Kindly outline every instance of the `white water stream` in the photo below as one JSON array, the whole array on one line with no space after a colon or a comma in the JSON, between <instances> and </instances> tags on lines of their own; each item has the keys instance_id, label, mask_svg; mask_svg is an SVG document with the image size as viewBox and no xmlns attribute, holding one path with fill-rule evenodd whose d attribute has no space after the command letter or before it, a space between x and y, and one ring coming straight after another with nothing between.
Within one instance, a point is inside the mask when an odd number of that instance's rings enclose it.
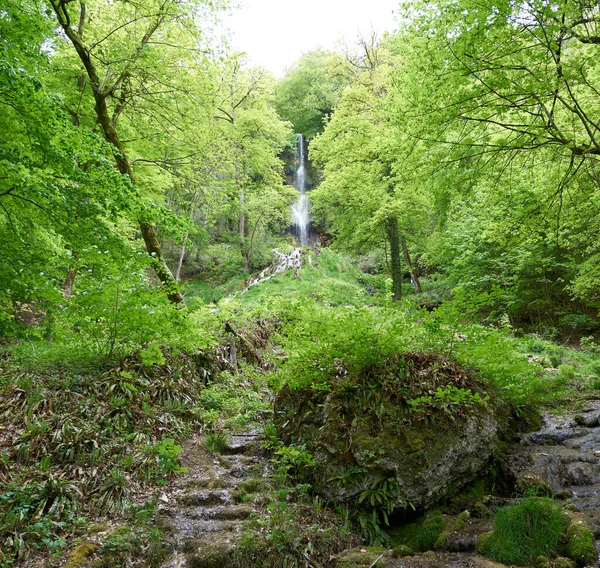
<instances>
[{"instance_id":1,"label":"white water stream","mask_svg":"<svg viewBox=\"0 0 600 568\"><path fill-rule=\"evenodd\" d=\"M308 246L308 232L310 221L310 216L309 212L310 206L306 192L306 187L307 183L306 176L306 163L304 147L304 138L302 134L298 134L296 144L297 144L298 166L294 176L294 187L298 190L300 194L297 200L292 206L292 225L300 240L301 246Z\"/></svg>"}]
</instances>

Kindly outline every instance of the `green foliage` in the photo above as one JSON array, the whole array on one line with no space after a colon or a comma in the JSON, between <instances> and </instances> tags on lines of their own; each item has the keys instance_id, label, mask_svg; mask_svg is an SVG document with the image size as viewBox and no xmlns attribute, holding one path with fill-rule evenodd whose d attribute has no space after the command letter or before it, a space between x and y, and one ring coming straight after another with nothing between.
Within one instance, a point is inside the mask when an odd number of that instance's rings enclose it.
<instances>
[{"instance_id":1,"label":"green foliage","mask_svg":"<svg viewBox=\"0 0 600 568\"><path fill-rule=\"evenodd\" d=\"M210 452L215 453L223 453L227 449L228 445L228 437L226 433L222 431L218 431L213 433L206 436L205 441L206 445Z\"/></svg>"},{"instance_id":2,"label":"green foliage","mask_svg":"<svg viewBox=\"0 0 600 568\"><path fill-rule=\"evenodd\" d=\"M187 472L187 468L179 466L179 456L184 448L180 445L176 444L174 440L170 438L166 438L156 445L155 450L158 456L158 467L161 474L168 476L177 473L183 473Z\"/></svg>"},{"instance_id":3,"label":"green foliage","mask_svg":"<svg viewBox=\"0 0 600 568\"><path fill-rule=\"evenodd\" d=\"M569 519L558 505L548 498L528 498L516 505L509 506L501 510L496 514L493 533L483 546L483 553L487 556L506 564L525 565L531 564L538 556L555 557L558 553L569 523Z\"/></svg>"},{"instance_id":4,"label":"green foliage","mask_svg":"<svg viewBox=\"0 0 600 568\"><path fill-rule=\"evenodd\" d=\"M278 112L282 118L291 122L296 133L300 133L308 138L312 138L323 131L325 120L331 115L340 95L344 80L336 71L337 61L337 55L326 51L319 50L306 53L294 66L289 69L285 77L277 84L275 104Z\"/></svg>"},{"instance_id":5,"label":"green foliage","mask_svg":"<svg viewBox=\"0 0 600 568\"><path fill-rule=\"evenodd\" d=\"M477 404L486 406L489 399L488 395L482 396L478 393L474 393L469 389L461 389L451 385L444 387L438 387L434 394L407 400L407 403L414 412L422 412L428 407L439 408L450 414L452 413L452 407Z\"/></svg>"},{"instance_id":6,"label":"green foliage","mask_svg":"<svg viewBox=\"0 0 600 568\"><path fill-rule=\"evenodd\" d=\"M64 547L64 539L72 535L80 523L79 518L90 514L119 516L129 508L134 484L151 482L164 483L169 476L184 471L179 465L178 457L182 448L174 441L188 435L192 428L199 424L201 410L193 405L204 386L191 356L180 353L176 356L165 353L165 364L150 369L135 357L121 361L119 365L75 371L68 368L36 373L10 370L0 387L0 417L10 428L11 447L4 455L12 465L0 496L0 543L10 554L6 562L40 550L50 551Z\"/></svg>"},{"instance_id":7,"label":"green foliage","mask_svg":"<svg viewBox=\"0 0 600 568\"><path fill-rule=\"evenodd\" d=\"M314 465L314 459L312 455L307 449L305 445L293 445L289 446L281 445L274 452L276 459L274 460L278 465L279 471L294 478L300 477L302 472Z\"/></svg>"},{"instance_id":8,"label":"green foliage","mask_svg":"<svg viewBox=\"0 0 600 568\"><path fill-rule=\"evenodd\" d=\"M133 518L129 523L118 528L107 535L104 539L98 553L101 559L102 566L116 567L129 564L154 568L162 565L172 551L165 543L165 531L158 528L150 528L138 519Z\"/></svg>"}]
</instances>

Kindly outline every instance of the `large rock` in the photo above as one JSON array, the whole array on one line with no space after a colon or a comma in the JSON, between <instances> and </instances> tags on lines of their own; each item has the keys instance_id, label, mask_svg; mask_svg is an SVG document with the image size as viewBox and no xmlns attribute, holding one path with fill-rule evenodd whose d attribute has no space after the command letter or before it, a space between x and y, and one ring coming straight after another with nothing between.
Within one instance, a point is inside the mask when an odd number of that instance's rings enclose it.
<instances>
[{"instance_id":1,"label":"large rock","mask_svg":"<svg viewBox=\"0 0 600 568\"><path fill-rule=\"evenodd\" d=\"M486 395L484 384L453 363L430 355L414 353L396 356L395 363L388 361L383 365L384 379L374 378L374 370L351 377L346 371L340 372L340 379L332 377L332 392L317 391L310 388L293 391L286 387L279 393L275 406L275 420L286 444L304 444L314 457L315 466L310 469L310 482L317 493L334 502L355 505L359 502L397 508L427 508L450 496L463 486L477 479L486 468L496 447L501 428L497 404L490 400L485 403L469 400L454 404L435 397L436 389L459 389L466 393ZM427 393L433 396L431 404L423 404L416 413L410 403ZM394 363L406 372L393 372Z\"/></svg>"}]
</instances>

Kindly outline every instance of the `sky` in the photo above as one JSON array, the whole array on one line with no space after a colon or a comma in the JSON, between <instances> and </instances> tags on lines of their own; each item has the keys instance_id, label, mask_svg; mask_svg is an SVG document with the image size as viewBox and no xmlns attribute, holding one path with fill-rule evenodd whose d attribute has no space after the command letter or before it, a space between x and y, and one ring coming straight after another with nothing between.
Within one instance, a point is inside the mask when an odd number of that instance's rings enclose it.
<instances>
[{"instance_id":1,"label":"sky","mask_svg":"<svg viewBox=\"0 0 600 568\"><path fill-rule=\"evenodd\" d=\"M286 68L299 59L304 52L321 47L327 49L333 49L340 38L345 38L349 42L355 39L359 31L364 34L370 34L371 28L380 35L385 31L391 31L395 28L394 12L400 4L399 0L240 0L241 6L225 19L225 26L232 32L231 43L234 50L246 52L254 65L267 67L277 78L283 76Z\"/></svg>"}]
</instances>

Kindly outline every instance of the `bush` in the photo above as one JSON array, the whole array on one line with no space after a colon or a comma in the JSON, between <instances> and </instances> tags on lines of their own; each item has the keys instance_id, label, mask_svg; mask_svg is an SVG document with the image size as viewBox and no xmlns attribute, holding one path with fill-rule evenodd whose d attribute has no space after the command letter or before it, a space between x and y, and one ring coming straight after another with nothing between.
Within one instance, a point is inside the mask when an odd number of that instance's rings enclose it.
<instances>
[{"instance_id":1,"label":"bush","mask_svg":"<svg viewBox=\"0 0 600 568\"><path fill-rule=\"evenodd\" d=\"M504 564L512 564L521 566L532 564L538 556L556 557L569 522L568 516L550 498L531 498L524 500L520 503L500 510L496 515L493 533L482 543L481 552L485 555Z\"/></svg>"}]
</instances>

